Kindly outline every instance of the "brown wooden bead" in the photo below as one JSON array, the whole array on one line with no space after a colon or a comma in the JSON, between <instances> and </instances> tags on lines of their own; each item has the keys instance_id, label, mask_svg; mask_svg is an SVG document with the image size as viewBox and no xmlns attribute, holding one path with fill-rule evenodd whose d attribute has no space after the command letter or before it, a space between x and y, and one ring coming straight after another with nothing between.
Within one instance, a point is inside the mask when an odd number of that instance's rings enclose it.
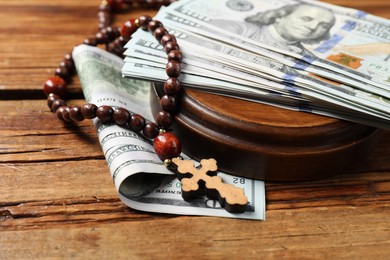
<instances>
[{"instance_id":1,"label":"brown wooden bead","mask_svg":"<svg viewBox=\"0 0 390 260\"><path fill-rule=\"evenodd\" d=\"M65 121L62 115L63 112L65 107L67 106L62 106L60 107L55 111L57 118L63 121Z\"/></svg>"},{"instance_id":2,"label":"brown wooden bead","mask_svg":"<svg viewBox=\"0 0 390 260\"><path fill-rule=\"evenodd\" d=\"M154 139L159 133L159 129L157 125L155 123L151 122L147 122L145 125L145 127L143 129L143 133L146 137L150 139Z\"/></svg>"},{"instance_id":3,"label":"brown wooden bead","mask_svg":"<svg viewBox=\"0 0 390 260\"><path fill-rule=\"evenodd\" d=\"M176 106L176 101L174 97L169 95L164 95L160 100L160 104L163 110L166 111L170 112L174 110L175 110Z\"/></svg>"},{"instance_id":4,"label":"brown wooden bead","mask_svg":"<svg viewBox=\"0 0 390 260\"><path fill-rule=\"evenodd\" d=\"M117 107L116 109L115 107L112 118L114 122L118 125L122 126L126 125L130 118L130 114L129 111L123 108L119 107Z\"/></svg>"},{"instance_id":5,"label":"brown wooden bead","mask_svg":"<svg viewBox=\"0 0 390 260\"><path fill-rule=\"evenodd\" d=\"M176 42L172 41L170 41L166 43L164 47L164 49L167 54L174 50L180 50L179 46Z\"/></svg>"},{"instance_id":6,"label":"brown wooden bead","mask_svg":"<svg viewBox=\"0 0 390 260\"><path fill-rule=\"evenodd\" d=\"M157 113L156 118L156 122L159 127L164 129L168 129L172 126L173 122L173 118L171 114L171 113L165 111L161 111Z\"/></svg>"},{"instance_id":7,"label":"brown wooden bead","mask_svg":"<svg viewBox=\"0 0 390 260\"><path fill-rule=\"evenodd\" d=\"M96 33L95 37L98 44L102 44L110 42L109 41L109 39L107 34L106 31L102 30L100 32Z\"/></svg>"},{"instance_id":8,"label":"brown wooden bead","mask_svg":"<svg viewBox=\"0 0 390 260\"><path fill-rule=\"evenodd\" d=\"M148 30L152 32L154 32L158 27L162 27L163 26L161 22L157 20L151 20L148 24Z\"/></svg>"},{"instance_id":9,"label":"brown wooden bead","mask_svg":"<svg viewBox=\"0 0 390 260\"><path fill-rule=\"evenodd\" d=\"M161 38L160 43L161 45L165 46L166 43L171 41L175 42L177 41L175 36L171 34L166 34Z\"/></svg>"},{"instance_id":10,"label":"brown wooden bead","mask_svg":"<svg viewBox=\"0 0 390 260\"><path fill-rule=\"evenodd\" d=\"M56 67L55 74L55 75L63 79L67 82L69 82L71 78L71 74L69 70L65 67L61 67L61 66L57 68Z\"/></svg>"},{"instance_id":11,"label":"brown wooden bead","mask_svg":"<svg viewBox=\"0 0 390 260\"><path fill-rule=\"evenodd\" d=\"M181 73L181 66L179 62L174 60L170 61L169 61L166 66L166 74L170 77L179 77Z\"/></svg>"},{"instance_id":12,"label":"brown wooden bead","mask_svg":"<svg viewBox=\"0 0 390 260\"><path fill-rule=\"evenodd\" d=\"M183 57L181 51L179 50L172 50L168 52L168 61L172 61L174 60L179 62L179 63L181 62Z\"/></svg>"},{"instance_id":13,"label":"brown wooden bead","mask_svg":"<svg viewBox=\"0 0 390 260\"><path fill-rule=\"evenodd\" d=\"M175 95L179 93L181 89L181 85L180 81L176 78L175 77L171 77L167 79L164 84L164 90L166 94L171 95Z\"/></svg>"},{"instance_id":14,"label":"brown wooden bead","mask_svg":"<svg viewBox=\"0 0 390 260\"><path fill-rule=\"evenodd\" d=\"M156 28L153 32L154 37L159 41L160 41L163 36L168 33L166 29L163 27L160 27Z\"/></svg>"},{"instance_id":15,"label":"brown wooden bead","mask_svg":"<svg viewBox=\"0 0 390 260\"><path fill-rule=\"evenodd\" d=\"M135 132L139 132L140 131L144 128L145 124L145 119L140 115L136 114L132 114L128 123L129 128Z\"/></svg>"},{"instance_id":16,"label":"brown wooden bead","mask_svg":"<svg viewBox=\"0 0 390 260\"><path fill-rule=\"evenodd\" d=\"M75 69L75 65L74 65L73 61L65 59L60 63L59 67L60 65L60 67L64 67L70 72L68 73L73 73Z\"/></svg>"},{"instance_id":17,"label":"brown wooden bead","mask_svg":"<svg viewBox=\"0 0 390 260\"><path fill-rule=\"evenodd\" d=\"M81 107L77 106L73 106L75 107L71 107L69 113L70 117L72 120L73 121L77 122L82 121L84 120L84 116L83 118L81 111Z\"/></svg>"},{"instance_id":18,"label":"brown wooden bead","mask_svg":"<svg viewBox=\"0 0 390 260\"><path fill-rule=\"evenodd\" d=\"M111 41L115 39L120 36L120 32L118 28L116 27L108 26L102 30L107 36L109 41Z\"/></svg>"},{"instance_id":19,"label":"brown wooden bead","mask_svg":"<svg viewBox=\"0 0 390 260\"><path fill-rule=\"evenodd\" d=\"M173 134L169 132L164 132L166 133L161 133L157 135L154 139L154 143L153 145L156 153L159 157L162 160L171 159L180 156L181 150L181 144L178 138Z\"/></svg>"},{"instance_id":20,"label":"brown wooden bead","mask_svg":"<svg viewBox=\"0 0 390 260\"><path fill-rule=\"evenodd\" d=\"M72 122L72 119L70 117L70 108L67 106L63 106L62 108L61 106L62 117L64 121L68 122Z\"/></svg>"},{"instance_id":21,"label":"brown wooden bead","mask_svg":"<svg viewBox=\"0 0 390 260\"><path fill-rule=\"evenodd\" d=\"M120 29L121 36L127 39L130 39L131 35L138 29L138 27L135 23L135 19L128 19L121 27L121 31Z\"/></svg>"},{"instance_id":22,"label":"brown wooden bead","mask_svg":"<svg viewBox=\"0 0 390 260\"><path fill-rule=\"evenodd\" d=\"M66 95L67 89L66 83L64 79L60 77L56 76L50 78L44 82L43 89L44 94L47 96L52 93L56 94L61 97L63 97Z\"/></svg>"},{"instance_id":23,"label":"brown wooden bead","mask_svg":"<svg viewBox=\"0 0 390 260\"><path fill-rule=\"evenodd\" d=\"M96 41L96 37L89 37L85 39L84 39L83 43L90 46L97 46L98 44L97 39Z\"/></svg>"},{"instance_id":24,"label":"brown wooden bead","mask_svg":"<svg viewBox=\"0 0 390 260\"><path fill-rule=\"evenodd\" d=\"M97 112L96 110L96 115L102 123L107 123L111 121L112 120L112 116L114 111L112 107L110 106L103 105L103 106L98 107Z\"/></svg>"},{"instance_id":25,"label":"brown wooden bead","mask_svg":"<svg viewBox=\"0 0 390 260\"><path fill-rule=\"evenodd\" d=\"M138 25L141 28L145 30L149 29L148 28L149 23L152 19L151 17L147 15L142 15L144 16L140 16L135 22L137 26Z\"/></svg>"},{"instance_id":26,"label":"brown wooden bead","mask_svg":"<svg viewBox=\"0 0 390 260\"><path fill-rule=\"evenodd\" d=\"M81 107L81 112L82 116L86 119L92 119L96 117L96 112L98 107L96 105L92 104L85 104L85 105Z\"/></svg>"},{"instance_id":27,"label":"brown wooden bead","mask_svg":"<svg viewBox=\"0 0 390 260\"><path fill-rule=\"evenodd\" d=\"M64 100L60 99L57 99L53 101L51 110L52 112L56 112L56 110L62 106L66 106L66 102Z\"/></svg>"},{"instance_id":28,"label":"brown wooden bead","mask_svg":"<svg viewBox=\"0 0 390 260\"><path fill-rule=\"evenodd\" d=\"M124 1L122 0L107 0L107 4L111 7L111 10L116 11L118 11L122 9Z\"/></svg>"},{"instance_id":29,"label":"brown wooden bead","mask_svg":"<svg viewBox=\"0 0 390 260\"><path fill-rule=\"evenodd\" d=\"M51 109L54 101L58 99L59 99L61 98L57 95L53 93L50 93L48 96L47 100L47 104L50 109Z\"/></svg>"}]
</instances>

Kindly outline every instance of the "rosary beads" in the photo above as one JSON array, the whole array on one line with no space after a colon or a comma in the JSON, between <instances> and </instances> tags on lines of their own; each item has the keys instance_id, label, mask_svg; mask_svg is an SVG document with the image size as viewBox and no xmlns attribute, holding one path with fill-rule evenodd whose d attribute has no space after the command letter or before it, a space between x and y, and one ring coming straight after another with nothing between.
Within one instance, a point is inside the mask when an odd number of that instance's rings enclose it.
<instances>
[{"instance_id":1,"label":"rosary beads","mask_svg":"<svg viewBox=\"0 0 390 260\"><path fill-rule=\"evenodd\" d=\"M100 31L93 37L85 39L83 43L88 45L95 46L99 44L106 44L108 51L117 55L121 56L124 51L124 46L138 28L145 30L149 30L164 48L168 58L168 62L166 66L166 73L168 77L164 85L165 95L161 98L160 102L162 110L155 116L156 123L148 121L141 115L133 113L122 107L100 106L98 107L93 104L86 104L83 106L68 106L63 98L66 96L67 89L67 85L75 71L75 66L71 54L66 54L63 60L55 71L55 76L50 78L44 82L43 91L47 98L48 107L54 112L59 119L68 122L77 122L87 119L92 119L96 117L103 123L107 123L112 122L123 127L127 127L136 132L142 132L144 136L150 139L154 139L154 148L158 156L168 165L171 159L180 155L181 151L181 144L177 137L167 130L172 126L173 120L173 113L177 107L177 96L181 89L179 78L181 71L181 66L182 54L174 36L168 33L161 22L154 20L149 16L145 15L135 19L131 19L127 21L119 28L109 26L111 19L110 14L112 9L117 9L124 3L120 1L115 1L107 2L103 1L99 9L99 25ZM171 1L136 1L136 5L159 6L169 4Z\"/></svg>"}]
</instances>

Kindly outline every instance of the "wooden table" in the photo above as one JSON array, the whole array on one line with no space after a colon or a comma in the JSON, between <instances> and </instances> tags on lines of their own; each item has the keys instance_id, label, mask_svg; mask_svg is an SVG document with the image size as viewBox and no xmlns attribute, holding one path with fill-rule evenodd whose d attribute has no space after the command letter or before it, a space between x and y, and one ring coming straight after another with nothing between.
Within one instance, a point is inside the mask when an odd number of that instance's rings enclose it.
<instances>
[{"instance_id":1,"label":"wooden table","mask_svg":"<svg viewBox=\"0 0 390 260\"><path fill-rule=\"evenodd\" d=\"M118 199L91 121L85 121L77 126L66 126L57 120L47 107L41 89L43 81L50 76L65 54L86 37L96 32L97 21L96 17L98 1L36 0L6 1L0 0L0 221L0 259L55 258L130 258L213 258L278 258L307 259L341 257L352 258L389 259L390 246L390 131L382 131L378 144L367 159L358 162L343 174L333 178L319 181L300 183L266 183L267 217L266 222L206 217L180 216L140 212L124 206ZM390 2L386 0L328 0L332 3L356 8L390 19ZM76 78L70 90L72 104L83 104L79 82ZM114 22L118 25L129 17L121 13ZM130 15L134 17L146 11L137 9Z\"/></svg>"}]
</instances>

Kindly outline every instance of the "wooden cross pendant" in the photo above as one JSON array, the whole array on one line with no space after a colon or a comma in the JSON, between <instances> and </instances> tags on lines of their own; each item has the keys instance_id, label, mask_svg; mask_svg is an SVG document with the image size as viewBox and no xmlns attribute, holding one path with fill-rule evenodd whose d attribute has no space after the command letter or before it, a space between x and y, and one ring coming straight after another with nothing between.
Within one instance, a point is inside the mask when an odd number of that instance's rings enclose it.
<instances>
[{"instance_id":1,"label":"wooden cross pendant","mask_svg":"<svg viewBox=\"0 0 390 260\"><path fill-rule=\"evenodd\" d=\"M217 170L217 163L215 159L201 159L199 167L195 167L193 160L183 160L179 158L173 158L172 162L178 167L175 169L178 173L178 177L182 183L182 196L184 200L189 200L201 195L206 195L208 198L218 200L222 206L229 212L234 213L243 213L248 202L243 189L233 186L235 185L223 183L221 177L216 176Z\"/></svg>"}]
</instances>

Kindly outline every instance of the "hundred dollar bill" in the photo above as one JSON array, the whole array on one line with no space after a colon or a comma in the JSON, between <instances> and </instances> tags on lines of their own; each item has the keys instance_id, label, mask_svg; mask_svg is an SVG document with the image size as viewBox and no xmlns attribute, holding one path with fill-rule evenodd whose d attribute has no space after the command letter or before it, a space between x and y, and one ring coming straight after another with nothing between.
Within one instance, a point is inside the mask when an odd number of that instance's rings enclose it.
<instances>
[{"instance_id":1,"label":"hundred dollar bill","mask_svg":"<svg viewBox=\"0 0 390 260\"><path fill-rule=\"evenodd\" d=\"M218 173L225 183L231 183L238 187L243 188L249 201L245 212L241 214L232 214L223 209L218 202L203 197L187 202L182 199L180 183L172 172L167 169L155 153L151 142L141 135L116 125L103 124L95 118L94 124L115 186L122 201L128 206L139 210L173 214L204 215L236 218L257 219L265 220L265 195L264 182L237 177L222 173ZM153 118L150 108L149 98L151 85L146 82L122 77L121 69L124 63L121 59L98 48L84 45L80 45L73 50L73 57L87 102L94 103L98 105L108 105L116 107L123 107L135 113L141 114L149 120Z\"/></svg>"},{"instance_id":2,"label":"hundred dollar bill","mask_svg":"<svg viewBox=\"0 0 390 260\"><path fill-rule=\"evenodd\" d=\"M219 32L208 29L209 30L200 29L198 24L192 21L181 18L164 12L165 8L158 14L156 18L164 22L165 26L169 28L176 28L169 30L179 35L180 46L187 46L197 53L196 55L214 51L213 55L223 60L222 56L226 54L230 56L229 64L233 64L236 59L236 65L241 68L246 68L267 70L268 66L268 73L274 69L280 70L285 73L283 79L300 81L303 78L316 82L320 81L325 85L331 85L332 81L344 90L349 89L354 95L358 95L363 98L376 102L381 101L374 97L378 95L388 99L390 98L390 91L374 86L369 83L364 82L321 67L311 65L304 61L278 53L275 53L249 44L245 44L243 49L243 41L237 38L235 43L232 44L232 38L221 36ZM219 43L209 39L219 40Z\"/></svg>"},{"instance_id":3,"label":"hundred dollar bill","mask_svg":"<svg viewBox=\"0 0 390 260\"><path fill-rule=\"evenodd\" d=\"M313 65L331 70L351 78L355 78L374 86L388 90L390 78L389 71L389 53L390 45L389 22L357 10L325 5L317 1L280 0L259 0L255 1L245 0L217 0L213 1L199 0L184 0L166 9L168 13L194 21L192 23L180 24L189 30L212 37L217 34L206 34L210 30L220 32L220 35L230 36L224 39L242 46L257 46L270 51L274 54L280 53L297 59L296 67L303 67ZM261 55L265 54L264 50Z\"/></svg>"},{"instance_id":4,"label":"hundred dollar bill","mask_svg":"<svg viewBox=\"0 0 390 260\"><path fill-rule=\"evenodd\" d=\"M210 79L206 77L211 75L208 73L202 77L195 77L192 75L186 75L185 68L181 76L182 85L188 87L218 94L246 100L266 104L296 111L301 111L313 113L321 115L328 116L373 126L385 129L389 129L389 120L383 119L370 115L369 111L362 109L359 114L355 109L345 110L346 104L341 102L342 106L337 106L335 98L330 99L324 102L324 97L321 99L308 101L291 99L286 96L277 93L273 95L270 91L267 95L257 95L252 92L242 92L242 90L228 90L224 88L217 89L214 85L209 85ZM165 69L165 64L155 62L156 58L154 55L154 62L143 60L139 60L127 58L123 71L124 74L133 78L146 79L157 82L164 81L166 76ZM192 82L195 86L188 86L183 82L187 82L188 77L196 81ZM220 74L218 82L223 83L224 77ZM298 94L296 88L290 88L294 94ZM231 86L235 85L232 81ZM204 87L196 87L200 85Z\"/></svg>"},{"instance_id":5,"label":"hundred dollar bill","mask_svg":"<svg viewBox=\"0 0 390 260\"><path fill-rule=\"evenodd\" d=\"M274 99L270 104L285 108L315 113L376 126L378 127L385 128L389 126L389 116L382 112L382 118L374 118L378 116L375 110L370 109L366 104L357 104L346 99L338 99L335 97L327 97L306 89L299 89L297 86L293 87L288 87L288 85L270 81L258 76L256 77L250 73L244 74L230 69L224 72L222 71L226 68L209 61L205 63L198 64L198 69L190 65L197 64L196 59L191 55L195 53L193 49L187 50L185 47L181 49L185 55L183 61L183 72L181 80L184 83L188 83L188 73L192 75L200 75L194 84L206 88L213 89L219 94L223 93L224 87L230 89L232 96L242 98L242 94L238 90L243 90L236 84L240 79L247 86L257 87L253 83L263 82L266 86L266 90L272 87L273 90L278 90L280 95L284 91L294 92L295 94L303 94L299 97L310 97L303 101L294 105L290 104L286 106L287 102L279 103L281 100ZM133 38L128 44L129 49L125 53L129 56L125 58L126 63L123 69L124 76L147 78L153 81L164 80L166 76L164 71L166 59L165 54L161 45L157 44L155 40L146 33L140 31L135 34ZM265 101L264 96L255 96L249 97L246 94L245 99L259 102ZM209 84L210 77L214 78L221 85L218 90ZM208 56L213 57L210 53L204 52L205 56L200 60L204 62ZM351 110L345 112L345 107ZM320 106L323 101L328 102ZM358 115L352 111L359 111ZM228 80L232 80L230 86ZM247 80L253 79L252 83ZM256 97L261 99L256 101ZM288 98L288 95L283 96ZM180 42L181 38L177 40ZM237 88L236 91L232 89ZM140 37L137 36L141 33Z\"/></svg>"},{"instance_id":6,"label":"hundred dollar bill","mask_svg":"<svg viewBox=\"0 0 390 260\"><path fill-rule=\"evenodd\" d=\"M248 82L247 85L262 82L261 88L267 85L275 91L282 91L284 87L283 84L294 84L298 87L304 87L309 92L314 91L333 98L342 98L342 103L361 104L366 111L368 106L374 109L372 111L379 110L382 114L390 111L390 100L379 94L386 94L390 96L390 92L379 92L375 95L346 86L333 84L325 82L307 75L302 75L297 72L293 68L289 68L275 61L265 60L247 53L242 50L237 50L230 49L229 53L223 53L220 51L223 47L218 43L209 41L176 29L169 32L179 36L177 39L186 58L186 62L194 64L198 62L200 67L208 67L208 77L214 69L220 74L231 75L237 79L244 79L248 80L252 79L252 83ZM141 30L136 32L132 40L125 46L130 48L125 54L129 56L130 52L134 57L134 50L147 50L151 52L155 49L160 51L159 54L164 54L162 47L152 42L156 42L150 34ZM210 47L195 47L201 44ZM275 85L270 80L280 82ZM215 57L220 57L216 61ZM377 96L383 97L381 100ZM214 58L213 62L209 61Z\"/></svg>"}]
</instances>

